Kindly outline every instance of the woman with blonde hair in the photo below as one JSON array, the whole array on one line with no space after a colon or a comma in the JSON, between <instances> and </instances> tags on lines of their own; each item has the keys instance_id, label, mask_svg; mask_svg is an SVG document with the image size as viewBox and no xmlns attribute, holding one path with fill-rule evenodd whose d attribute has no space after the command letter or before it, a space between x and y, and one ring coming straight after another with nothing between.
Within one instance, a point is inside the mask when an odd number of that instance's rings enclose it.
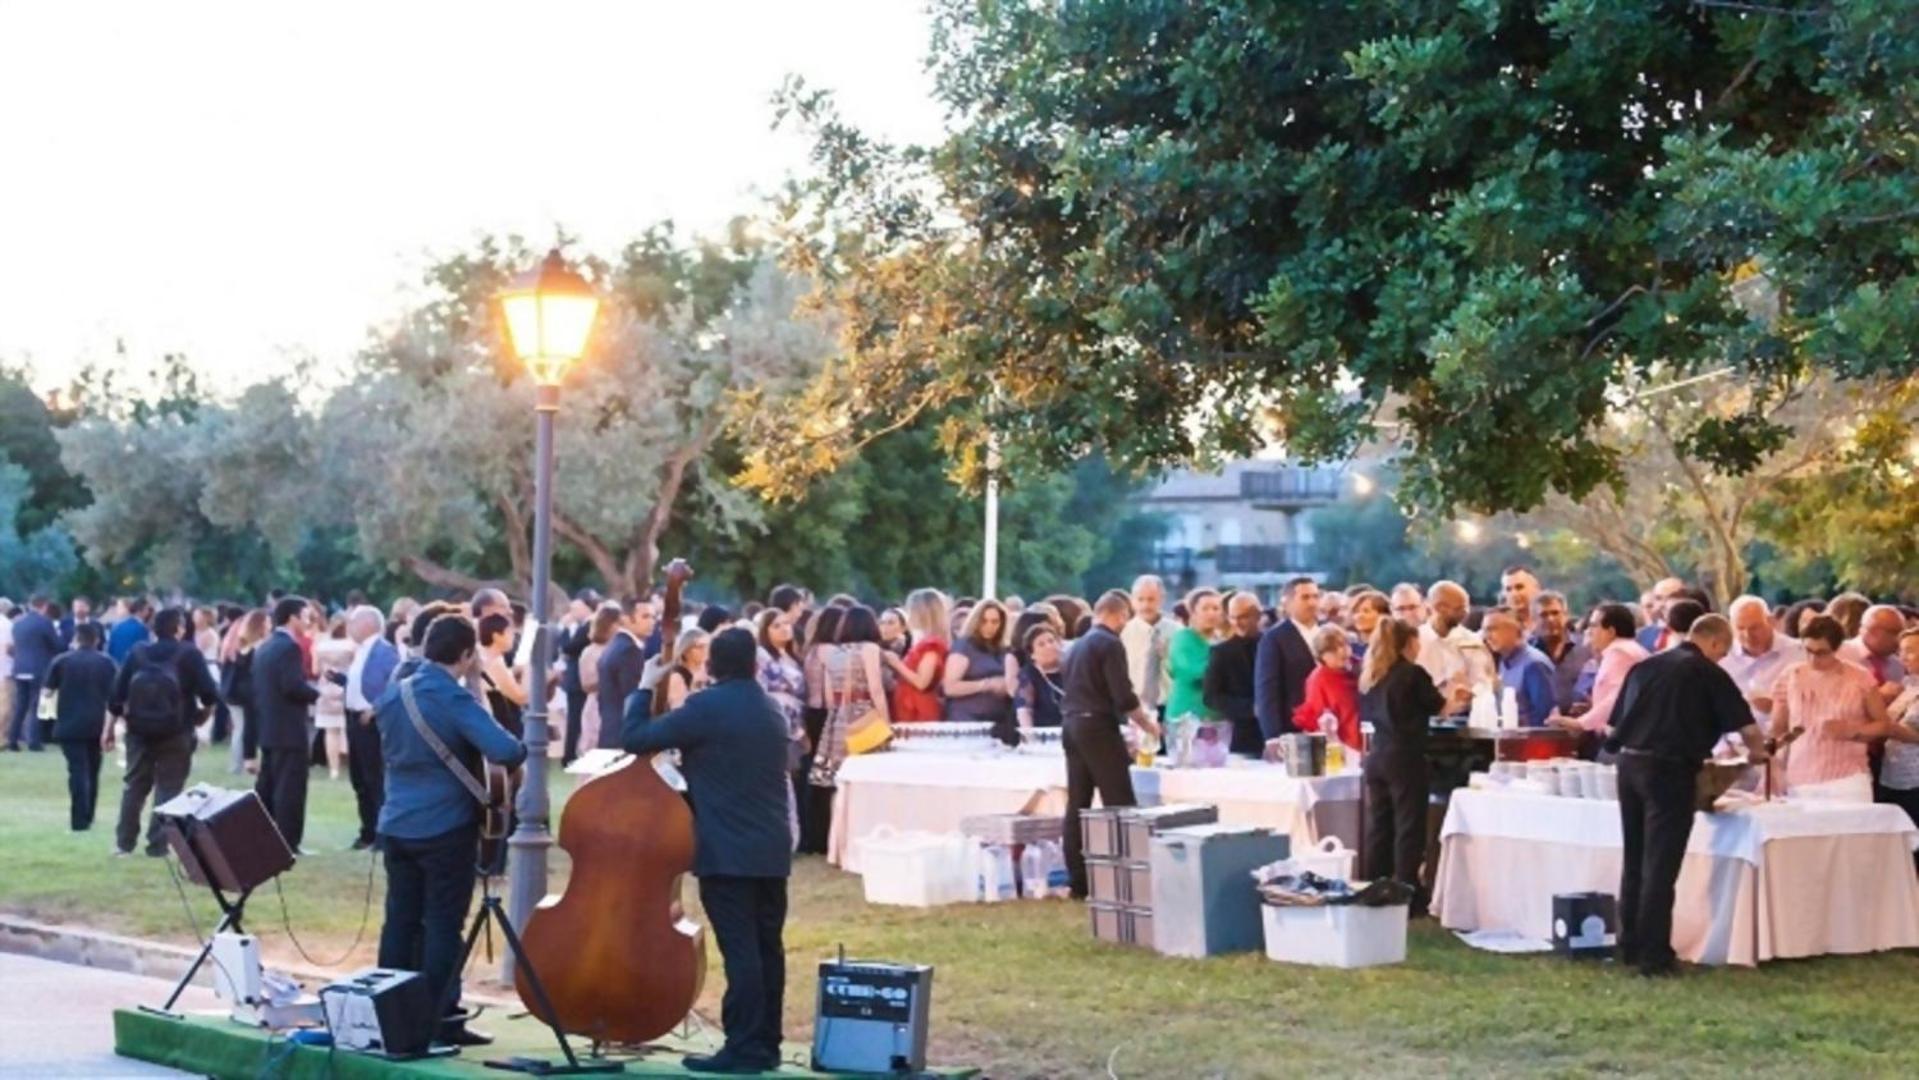
<instances>
[{"instance_id":1,"label":"woman with blonde hair","mask_svg":"<svg viewBox=\"0 0 1919 1080\"><path fill-rule=\"evenodd\" d=\"M949 605L944 593L931 588L916 590L908 596L905 607L908 624L914 640L904 659L882 650L881 660L897 677L890 698L890 717L892 723L935 722L942 719L943 706L941 685L949 651Z\"/></svg>"},{"instance_id":2,"label":"woman with blonde hair","mask_svg":"<svg viewBox=\"0 0 1919 1080\"><path fill-rule=\"evenodd\" d=\"M1417 627L1396 617L1379 620L1359 676L1359 719L1373 726L1372 744L1363 763L1363 780L1367 810L1367 875L1372 878L1391 877L1415 889L1414 912L1424 911L1424 897L1417 892L1425 852L1430 776L1425 750L1429 721L1448 705L1427 670L1416 663L1421 646Z\"/></svg>"},{"instance_id":3,"label":"woman with blonde hair","mask_svg":"<svg viewBox=\"0 0 1919 1080\"><path fill-rule=\"evenodd\" d=\"M656 717L680 706L690 694L706 686L706 663L710 634L696 627L680 632L674 653L673 665L666 674L661 692L656 695L654 713Z\"/></svg>"},{"instance_id":4,"label":"woman with blonde hair","mask_svg":"<svg viewBox=\"0 0 1919 1080\"><path fill-rule=\"evenodd\" d=\"M334 615L328 625L327 636L313 643L313 660L320 687L320 696L314 707L314 724L323 734L329 779L339 780L347 749L345 722L344 679L356 651L353 644L346 636L346 621L344 615Z\"/></svg>"}]
</instances>

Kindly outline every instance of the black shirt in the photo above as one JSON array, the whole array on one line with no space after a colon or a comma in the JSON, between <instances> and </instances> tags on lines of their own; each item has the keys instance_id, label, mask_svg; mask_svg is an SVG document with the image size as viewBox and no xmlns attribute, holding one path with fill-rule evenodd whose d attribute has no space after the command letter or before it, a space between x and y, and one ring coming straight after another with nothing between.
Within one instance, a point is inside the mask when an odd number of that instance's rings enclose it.
<instances>
[{"instance_id":1,"label":"black shirt","mask_svg":"<svg viewBox=\"0 0 1919 1080\"><path fill-rule=\"evenodd\" d=\"M1372 752L1424 752L1431 718L1441 713L1446 701L1424 668L1403 658L1396 662L1377 683L1360 696L1359 719L1373 726Z\"/></svg>"},{"instance_id":2,"label":"black shirt","mask_svg":"<svg viewBox=\"0 0 1919 1080\"><path fill-rule=\"evenodd\" d=\"M1062 713L1068 718L1081 715L1119 719L1131 714L1140 704L1131 684L1125 647L1116 633L1097 624L1089 633L1074 644L1065 664L1063 687Z\"/></svg>"},{"instance_id":3,"label":"black shirt","mask_svg":"<svg viewBox=\"0 0 1919 1080\"><path fill-rule=\"evenodd\" d=\"M96 649L84 649L61 654L48 669L47 690L57 692L57 717L52 738L58 742L94 742L100 739L105 723L108 705L118 672L111 658Z\"/></svg>"},{"instance_id":4,"label":"black shirt","mask_svg":"<svg viewBox=\"0 0 1919 1080\"><path fill-rule=\"evenodd\" d=\"M1255 658L1260 636L1236 636L1212 646L1203 679L1203 697L1205 705L1223 718L1239 722L1251 722L1254 718L1254 680Z\"/></svg>"},{"instance_id":5,"label":"black shirt","mask_svg":"<svg viewBox=\"0 0 1919 1080\"><path fill-rule=\"evenodd\" d=\"M1609 751L1631 750L1697 765L1704 761L1722 736L1753 724L1750 708L1731 676L1688 641L1639 663L1628 674L1614 710L1613 733L1605 745Z\"/></svg>"}]
</instances>

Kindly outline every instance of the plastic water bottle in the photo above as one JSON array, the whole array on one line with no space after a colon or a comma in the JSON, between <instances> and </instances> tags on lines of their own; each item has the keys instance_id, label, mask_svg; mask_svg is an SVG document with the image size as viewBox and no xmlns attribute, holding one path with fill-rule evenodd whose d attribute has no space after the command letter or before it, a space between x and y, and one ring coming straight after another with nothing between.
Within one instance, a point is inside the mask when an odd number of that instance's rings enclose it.
<instances>
[{"instance_id":1,"label":"plastic water bottle","mask_svg":"<svg viewBox=\"0 0 1919 1080\"><path fill-rule=\"evenodd\" d=\"M1068 898L1070 894L1070 875L1063 854L1062 842L1049 840L1044 842L1042 846L1044 852L1046 881L1049 894L1057 898Z\"/></svg>"},{"instance_id":2,"label":"plastic water bottle","mask_svg":"<svg viewBox=\"0 0 1919 1080\"><path fill-rule=\"evenodd\" d=\"M997 894L992 899L999 901L1009 901L1017 898L1016 868L1010 848L1002 845L994 845L990 850L994 866L994 882Z\"/></svg>"},{"instance_id":3,"label":"plastic water bottle","mask_svg":"<svg viewBox=\"0 0 1919 1080\"><path fill-rule=\"evenodd\" d=\"M1515 729L1521 726L1517 706L1516 688L1508 686L1503 688L1500 703L1501 728Z\"/></svg>"},{"instance_id":4,"label":"plastic water bottle","mask_svg":"<svg viewBox=\"0 0 1919 1080\"><path fill-rule=\"evenodd\" d=\"M1023 899L1044 899L1048 894L1045 855L1039 843L1028 843L1023 849L1019 863L1020 894Z\"/></svg>"},{"instance_id":5,"label":"plastic water bottle","mask_svg":"<svg viewBox=\"0 0 1919 1080\"><path fill-rule=\"evenodd\" d=\"M973 897L975 902L991 902L997 899L997 885L993 878L996 872L996 866L987 847L982 843L974 843L971 853L974 881Z\"/></svg>"}]
</instances>

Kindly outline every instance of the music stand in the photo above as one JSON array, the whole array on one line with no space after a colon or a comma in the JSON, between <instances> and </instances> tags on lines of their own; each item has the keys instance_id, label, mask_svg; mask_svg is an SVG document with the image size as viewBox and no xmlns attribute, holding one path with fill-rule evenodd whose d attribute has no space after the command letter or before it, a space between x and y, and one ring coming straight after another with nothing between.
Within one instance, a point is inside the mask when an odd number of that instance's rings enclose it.
<instances>
[{"instance_id":1,"label":"music stand","mask_svg":"<svg viewBox=\"0 0 1919 1080\"><path fill-rule=\"evenodd\" d=\"M439 1017L447 1016L458 999L460 987L459 973L465 970L482 932L496 922L519 970L524 973L542 1017L555 1039L565 1059L564 1064L526 1057L482 1061L485 1067L538 1076L556 1076L617 1073L625 1071L623 1063L615 1061L582 1062L571 1047L570 1042L558 1023L557 1016L534 966L526 954L498 896L491 890L491 880L484 868L475 868L481 889L481 906L474 916L465 940L455 977L449 984L436 1010Z\"/></svg>"},{"instance_id":2,"label":"music stand","mask_svg":"<svg viewBox=\"0 0 1919 1080\"><path fill-rule=\"evenodd\" d=\"M229 931L243 932L244 906L255 888L295 865L295 857L255 791L237 792L199 784L154 810L164 838L189 880L207 887L223 913L221 919L163 1005L158 1010L142 1007L146 1011L178 1019L172 1008L209 957L219 934Z\"/></svg>"}]
</instances>

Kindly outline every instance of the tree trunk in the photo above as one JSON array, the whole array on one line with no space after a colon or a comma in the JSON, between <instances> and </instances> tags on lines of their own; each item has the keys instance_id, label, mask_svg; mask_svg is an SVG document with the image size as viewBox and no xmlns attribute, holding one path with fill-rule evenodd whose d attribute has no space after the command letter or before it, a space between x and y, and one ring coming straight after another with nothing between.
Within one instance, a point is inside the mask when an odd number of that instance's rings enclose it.
<instances>
[{"instance_id":1,"label":"tree trunk","mask_svg":"<svg viewBox=\"0 0 1919 1080\"><path fill-rule=\"evenodd\" d=\"M426 557L410 555L400 560L403 567L428 585L471 593L490 588L511 592L520 592L513 583L495 579L482 579L444 566Z\"/></svg>"}]
</instances>

